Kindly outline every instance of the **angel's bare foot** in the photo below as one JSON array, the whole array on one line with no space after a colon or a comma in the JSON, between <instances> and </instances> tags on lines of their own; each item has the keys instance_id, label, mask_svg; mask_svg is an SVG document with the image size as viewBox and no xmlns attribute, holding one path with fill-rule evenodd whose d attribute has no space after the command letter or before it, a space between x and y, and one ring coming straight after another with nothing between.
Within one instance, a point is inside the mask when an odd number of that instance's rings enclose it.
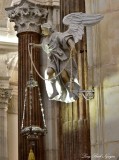
<instances>
[{"instance_id":1,"label":"angel's bare foot","mask_svg":"<svg viewBox=\"0 0 119 160\"><path fill-rule=\"evenodd\" d=\"M52 99L60 93L56 92L58 91L57 90L53 91L53 92L49 98Z\"/></svg>"},{"instance_id":2,"label":"angel's bare foot","mask_svg":"<svg viewBox=\"0 0 119 160\"><path fill-rule=\"evenodd\" d=\"M77 83L73 82L72 86L73 84L73 89L74 90L70 91L70 82L67 82L66 86L69 92L69 96L75 98L73 99L77 99L79 96L79 91L80 87Z\"/></svg>"}]
</instances>

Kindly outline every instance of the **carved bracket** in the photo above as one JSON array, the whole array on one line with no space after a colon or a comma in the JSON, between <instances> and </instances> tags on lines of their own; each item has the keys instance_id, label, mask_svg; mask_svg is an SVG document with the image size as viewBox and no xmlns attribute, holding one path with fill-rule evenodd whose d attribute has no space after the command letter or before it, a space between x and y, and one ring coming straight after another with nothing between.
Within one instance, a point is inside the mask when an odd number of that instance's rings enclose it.
<instances>
[{"instance_id":1,"label":"carved bracket","mask_svg":"<svg viewBox=\"0 0 119 160\"><path fill-rule=\"evenodd\" d=\"M6 10L8 13L8 17L9 17L11 22L15 22L15 27L14 25L15 31L17 31L19 33L29 31L35 32L39 33L40 31L40 25L46 20L48 13L47 9L40 5L32 3L26 0L22 0L21 3L12 7L6 8Z\"/></svg>"}]
</instances>

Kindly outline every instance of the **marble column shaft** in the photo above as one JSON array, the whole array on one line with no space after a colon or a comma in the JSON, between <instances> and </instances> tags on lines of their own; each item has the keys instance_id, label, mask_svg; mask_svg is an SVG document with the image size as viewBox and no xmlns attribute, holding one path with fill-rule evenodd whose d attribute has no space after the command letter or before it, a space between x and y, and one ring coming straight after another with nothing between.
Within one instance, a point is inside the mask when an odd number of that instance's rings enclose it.
<instances>
[{"instance_id":1,"label":"marble column shaft","mask_svg":"<svg viewBox=\"0 0 119 160\"><path fill-rule=\"evenodd\" d=\"M19 4L12 7L6 9L9 17L12 22L15 22L15 29L17 32L19 42L18 43L18 144L19 144L18 148L19 160L26 160L28 157L29 150L30 148L29 143L26 138L21 135L20 133L21 125L23 110L25 94L25 89L26 83L29 79L29 76L31 63L28 51L28 44L31 43L36 43L36 44L40 43L40 26L46 18L47 14L47 10L45 9L40 5L35 4L28 1L22 0ZM32 104L33 102L32 122L36 125L40 125L42 128L42 118L39 105L38 98L38 94L36 90L33 93L33 99ZM44 159L43 152L43 138L41 137L36 141L35 145L33 149L35 156L35 160ZM40 65L39 65L42 60L41 58L40 60L40 54L41 54L39 49L33 49L33 60L37 69L39 70ZM29 121L29 110L27 106L26 111L26 113L24 125L27 126ZM35 71L33 69L33 75L34 79L38 81L39 85L40 87L41 85L39 78Z\"/></svg>"}]
</instances>

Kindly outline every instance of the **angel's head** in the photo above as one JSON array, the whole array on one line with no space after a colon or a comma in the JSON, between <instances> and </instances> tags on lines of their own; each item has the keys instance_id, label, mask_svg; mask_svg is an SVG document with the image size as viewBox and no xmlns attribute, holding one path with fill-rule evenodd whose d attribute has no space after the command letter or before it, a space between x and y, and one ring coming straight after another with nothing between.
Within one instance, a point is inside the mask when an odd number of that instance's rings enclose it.
<instances>
[{"instance_id":1,"label":"angel's head","mask_svg":"<svg viewBox=\"0 0 119 160\"><path fill-rule=\"evenodd\" d=\"M46 36L51 35L54 31L53 26L49 23L45 23L41 25L42 33L45 37Z\"/></svg>"}]
</instances>

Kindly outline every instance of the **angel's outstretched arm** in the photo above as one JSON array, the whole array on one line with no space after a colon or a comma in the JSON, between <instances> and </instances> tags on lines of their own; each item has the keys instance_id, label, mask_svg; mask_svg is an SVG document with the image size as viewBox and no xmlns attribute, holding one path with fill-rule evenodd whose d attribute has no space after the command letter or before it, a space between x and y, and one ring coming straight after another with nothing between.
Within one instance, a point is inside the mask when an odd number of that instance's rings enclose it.
<instances>
[{"instance_id":1,"label":"angel's outstretched arm","mask_svg":"<svg viewBox=\"0 0 119 160\"><path fill-rule=\"evenodd\" d=\"M30 43L29 45L33 47L33 48L37 47L35 48L39 48L43 46L40 44Z\"/></svg>"},{"instance_id":2,"label":"angel's outstretched arm","mask_svg":"<svg viewBox=\"0 0 119 160\"><path fill-rule=\"evenodd\" d=\"M75 55L77 53L75 45L75 43L72 38L69 38L67 42L70 48L71 52L71 54Z\"/></svg>"}]
</instances>

